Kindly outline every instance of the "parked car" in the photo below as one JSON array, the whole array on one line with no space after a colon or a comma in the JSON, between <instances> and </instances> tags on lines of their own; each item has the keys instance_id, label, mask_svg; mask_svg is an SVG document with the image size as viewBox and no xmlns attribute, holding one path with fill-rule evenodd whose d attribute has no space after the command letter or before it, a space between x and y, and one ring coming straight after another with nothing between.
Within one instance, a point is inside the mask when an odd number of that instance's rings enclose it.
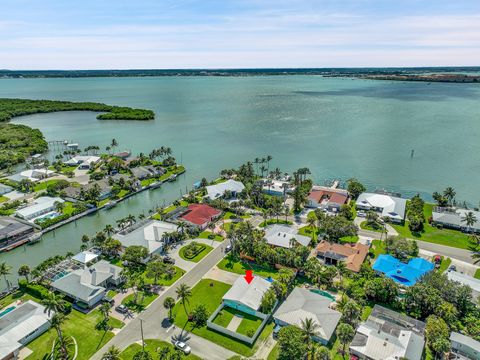
<instances>
[{"instance_id":1,"label":"parked car","mask_svg":"<svg viewBox=\"0 0 480 360\"><path fill-rule=\"evenodd\" d=\"M436 256L435 254L433 259L435 263L441 263L442 259L442 258L441 256L437 254Z\"/></svg>"},{"instance_id":2,"label":"parked car","mask_svg":"<svg viewBox=\"0 0 480 360\"><path fill-rule=\"evenodd\" d=\"M232 245L228 244L230 245L227 245L225 249L225 253L227 253L231 251L232 249Z\"/></svg>"},{"instance_id":3,"label":"parked car","mask_svg":"<svg viewBox=\"0 0 480 360\"><path fill-rule=\"evenodd\" d=\"M279 325L277 323L273 330L273 337L275 340L278 336L278 334L280 330L282 327Z\"/></svg>"},{"instance_id":4,"label":"parked car","mask_svg":"<svg viewBox=\"0 0 480 360\"><path fill-rule=\"evenodd\" d=\"M163 259L163 262L166 263L171 264L175 264L175 259L174 259L169 256L165 256Z\"/></svg>"},{"instance_id":5,"label":"parked car","mask_svg":"<svg viewBox=\"0 0 480 360\"><path fill-rule=\"evenodd\" d=\"M361 211L357 211L357 216L360 217L366 217L366 213L365 212L360 210Z\"/></svg>"},{"instance_id":6,"label":"parked car","mask_svg":"<svg viewBox=\"0 0 480 360\"><path fill-rule=\"evenodd\" d=\"M121 304L116 307L115 308L116 311L122 314L126 314L128 312L128 308L125 305Z\"/></svg>"},{"instance_id":7,"label":"parked car","mask_svg":"<svg viewBox=\"0 0 480 360\"><path fill-rule=\"evenodd\" d=\"M455 264L454 266L453 264L449 266L448 271L448 272L455 271L457 270Z\"/></svg>"},{"instance_id":8,"label":"parked car","mask_svg":"<svg viewBox=\"0 0 480 360\"><path fill-rule=\"evenodd\" d=\"M191 353L191 349L190 346L183 342L178 340L173 342L174 346L180 350L183 351L184 354L188 355Z\"/></svg>"},{"instance_id":9,"label":"parked car","mask_svg":"<svg viewBox=\"0 0 480 360\"><path fill-rule=\"evenodd\" d=\"M112 305L114 305L114 300L110 297L106 296L101 300L105 303L108 303Z\"/></svg>"}]
</instances>

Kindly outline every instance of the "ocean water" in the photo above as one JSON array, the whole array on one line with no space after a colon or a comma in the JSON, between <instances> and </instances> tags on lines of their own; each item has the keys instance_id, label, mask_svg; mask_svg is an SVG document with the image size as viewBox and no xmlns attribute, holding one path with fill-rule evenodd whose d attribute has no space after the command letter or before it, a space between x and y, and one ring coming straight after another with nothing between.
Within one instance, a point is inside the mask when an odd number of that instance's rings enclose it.
<instances>
[{"instance_id":1,"label":"ocean water","mask_svg":"<svg viewBox=\"0 0 480 360\"><path fill-rule=\"evenodd\" d=\"M272 156L271 168L279 167L283 171L292 171L300 167L309 167L315 182L322 183L326 180L356 177L371 189L382 188L399 192L409 197L418 192L427 198L434 192L453 185L457 192L457 198L477 206L479 202L480 162L480 85L436 83L380 81L312 76L253 76L249 77L174 77L43 79L0 79L0 97L91 101L152 109L156 114L156 120L147 122L123 121L99 121L91 112L69 112L35 115L18 118L13 122L41 129L48 140L70 140L80 143L82 148L91 145L107 146L113 137L120 143L119 149L130 149L133 153L148 152L154 147L171 146L175 156L185 164L188 172L175 183L166 185L161 189L145 192L108 211L102 211L46 235L41 243L0 255L0 261L7 261L16 267L23 263L34 264L55 253L78 250L82 233L91 234L117 219L130 213L137 215L160 204L171 202L195 182L203 177L214 179L222 168L235 167L248 160L268 155Z\"/></svg>"}]
</instances>

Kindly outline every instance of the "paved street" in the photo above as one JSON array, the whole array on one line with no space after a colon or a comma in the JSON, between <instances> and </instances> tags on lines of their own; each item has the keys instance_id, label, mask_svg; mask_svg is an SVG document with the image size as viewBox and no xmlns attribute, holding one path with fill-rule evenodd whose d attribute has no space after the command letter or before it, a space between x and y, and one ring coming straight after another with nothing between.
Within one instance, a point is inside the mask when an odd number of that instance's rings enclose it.
<instances>
[{"instance_id":1,"label":"paved street","mask_svg":"<svg viewBox=\"0 0 480 360\"><path fill-rule=\"evenodd\" d=\"M124 328L91 358L100 360L103 353L105 353L110 346L114 345L122 350L131 344L142 339L141 338L140 319L143 319L143 330L145 339L161 339L170 343L172 336L180 336L181 330L171 326L167 319L168 312L163 306L163 302L166 297L171 297L176 298L175 290L180 283L184 283L192 287L215 265L219 262L224 255L222 252L222 248L227 245L227 240L213 250L200 262L190 271L185 274L179 281L164 292L143 312L124 327ZM188 343L191 347L193 353L205 359L218 360L224 360L236 354L222 347L191 334L184 334L188 340Z\"/></svg>"}]
</instances>

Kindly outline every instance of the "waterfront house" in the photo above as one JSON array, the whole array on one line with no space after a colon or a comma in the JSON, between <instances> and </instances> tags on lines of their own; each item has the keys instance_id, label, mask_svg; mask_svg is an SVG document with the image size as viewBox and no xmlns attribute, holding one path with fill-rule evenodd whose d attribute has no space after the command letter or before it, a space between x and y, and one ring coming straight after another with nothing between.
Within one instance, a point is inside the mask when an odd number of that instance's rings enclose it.
<instances>
[{"instance_id":1,"label":"waterfront house","mask_svg":"<svg viewBox=\"0 0 480 360\"><path fill-rule=\"evenodd\" d=\"M17 220L16 218L3 216L5 217L0 217L0 248L6 247L17 242L24 240L34 232L34 227L28 223Z\"/></svg>"},{"instance_id":2,"label":"waterfront house","mask_svg":"<svg viewBox=\"0 0 480 360\"><path fill-rule=\"evenodd\" d=\"M269 195L278 196L283 196L287 194L292 193L295 188L290 182L280 180L264 179L262 185L262 192Z\"/></svg>"},{"instance_id":3,"label":"waterfront house","mask_svg":"<svg viewBox=\"0 0 480 360\"><path fill-rule=\"evenodd\" d=\"M150 255L155 253L158 254L162 252L166 243L168 240L168 234L178 230L178 226L168 222L153 220L155 221L150 221L140 227L132 229L130 228L115 235L114 237L119 240L124 248L131 246L141 246L146 247Z\"/></svg>"},{"instance_id":4,"label":"waterfront house","mask_svg":"<svg viewBox=\"0 0 480 360\"><path fill-rule=\"evenodd\" d=\"M405 286L412 286L425 274L433 270L434 268L434 264L422 258L412 258L406 263L401 262L400 260L388 254L381 254L372 266L373 270L379 274L383 274L398 283Z\"/></svg>"},{"instance_id":5,"label":"waterfront house","mask_svg":"<svg viewBox=\"0 0 480 360\"><path fill-rule=\"evenodd\" d=\"M425 323L376 304L366 322L361 323L358 327L349 349L351 359L386 360L408 359L411 360L421 360L425 343L424 330L425 332Z\"/></svg>"},{"instance_id":6,"label":"waterfront house","mask_svg":"<svg viewBox=\"0 0 480 360\"><path fill-rule=\"evenodd\" d=\"M98 200L100 201L104 200L108 198L112 195L112 188L109 184L108 180L104 179L97 181L93 181L80 187L70 186L62 190L67 200L77 201L78 200L83 200L82 193L84 194L97 185L99 189L99 193Z\"/></svg>"},{"instance_id":7,"label":"waterfront house","mask_svg":"<svg viewBox=\"0 0 480 360\"><path fill-rule=\"evenodd\" d=\"M11 187L0 183L0 196L1 196L10 192L13 191L13 188Z\"/></svg>"},{"instance_id":8,"label":"waterfront house","mask_svg":"<svg viewBox=\"0 0 480 360\"><path fill-rule=\"evenodd\" d=\"M219 199L217 198L225 197L226 193L230 194L229 198L236 198L238 194L242 192L245 187L243 183L235 180L230 179L223 182L217 183L219 184L211 185L206 187L207 193L207 197L212 200Z\"/></svg>"},{"instance_id":9,"label":"waterfront house","mask_svg":"<svg viewBox=\"0 0 480 360\"><path fill-rule=\"evenodd\" d=\"M239 276L231 287L223 297L222 300L223 305L243 312L255 316L261 313L259 310L263 296L271 286L272 283L259 276L255 276L251 282L249 283L245 280L243 276Z\"/></svg>"},{"instance_id":10,"label":"waterfront house","mask_svg":"<svg viewBox=\"0 0 480 360\"><path fill-rule=\"evenodd\" d=\"M471 210L458 208L434 207L432 214L432 223L437 226L440 225L444 227L463 231L480 232L480 211ZM475 223L469 227L467 225L463 220L468 212L473 212L476 219Z\"/></svg>"},{"instance_id":11,"label":"waterfront house","mask_svg":"<svg viewBox=\"0 0 480 360\"><path fill-rule=\"evenodd\" d=\"M480 295L480 279L477 279L473 277L456 271L448 271L447 274L447 278L452 281L458 282L463 285L466 285L470 287L472 291L472 296L474 300L475 300L479 299Z\"/></svg>"},{"instance_id":12,"label":"waterfront house","mask_svg":"<svg viewBox=\"0 0 480 360\"><path fill-rule=\"evenodd\" d=\"M401 223L405 220L406 199L384 193L369 193L365 192L360 194L356 202L356 208L360 210L371 211L377 212L382 217L387 217L392 223Z\"/></svg>"},{"instance_id":13,"label":"waterfront house","mask_svg":"<svg viewBox=\"0 0 480 360\"><path fill-rule=\"evenodd\" d=\"M284 302L280 306L273 315L274 321L277 325L284 326L292 325L301 328L303 321L308 318L312 319L318 326L318 335L314 336L313 340L325 345L329 342L333 334L342 315L341 313L330 308L332 299L304 288L296 287L290 294Z\"/></svg>"},{"instance_id":14,"label":"waterfront house","mask_svg":"<svg viewBox=\"0 0 480 360\"><path fill-rule=\"evenodd\" d=\"M72 260L81 264L85 266L91 265L93 263L99 258L99 254L96 253L89 250L85 250L75 255L71 258Z\"/></svg>"},{"instance_id":15,"label":"waterfront house","mask_svg":"<svg viewBox=\"0 0 480 360\"><path fill-rule=\"evenodd\" d=\"M43 168L41 169L31 169L22 171L19 173L6 177L8 179L16 182L20 182L23 180L27 179L33 182L37 182L43 179L49 178L50 177L55 175L57 174L53 171Z\"/></svg>"},{"instance_id":16,"label":"waterfront house","mask_svg":"<svg viewBox=\"0 0 480 360\"><path fill-rule=\"evenodd\" d=\"M123 282L124 278L122 274L122 268L111 264L104 260L102 260L87 268L75 270L58 279L51 283L51 287L55 290L64 294L75 301L78 306L82 308L92 308L104 298L106 293L106 288L110 286L116 287Z\"/></svg>"},{"instance_id":17,"label":"waterfront house","mask_svg":"<svg viewBox=\"0 0 480 360\"><path fill-rule=\"evenodd\" d=\"M221 211L214 208L208 205L204 204L190 204L187 209L179 218L192 226L197 227L203 230L208 226L208 224L216 219L221 215Z\"/></svg>"},{"instance_id":18,"label":"waterfront house","mask_svg":"<svg viewBox=\"0 0 480 360\"><path fill-rule=\"evenodd\" d=\"M83 170L88 170L93 168L100 162L101 158L97 156L83 155L77 155L65 161L64 160L64 165L69 166L78 166L78 169Z\"/></svg>"},{"instance_id":19,"label":"waterfront house","mask_svg":"<svg viewBox=\"0 0 480 360\"><path fill-rule=\"evenodd\" d=\"M145 165L147 166L140 166L132 168L129 170L132 172L133 176L140 180L146 179L163 175L166 172L164 168L160 167L156 167L149 165Z\"/></svg>"},{"instance_id":20,"label":"waterfront house","mask_svg":"<svg viewBox=\"0 0 480 360\"><path fill-rule=\"evenodd\" d=\"M37 219L47 217L51 214L53 218L58 215L56 212L56 203L64 203L65 201L58 197L52 197L44 196L33 200L29 205L23 208L16 210L15 215L20 218L33 222Z\"/></svg>"},{"instance_id":21,"label":"waterfront house","mask_svg":"<svg viewBox=\"0 0 480 360\"><path fill-rule=\"evenodd\" d=\"M265 234L264 238L268 244L273 246L287 248L291 248L298 245L304 246L308 246L312 240L310 237L298 234L298 230L292 226L277 224L276 224L265 227Z\"/></svg>"},{"instance_id":22,"label":"waterfront house","mask_svg":"<svg viewBox=\"0 0 480 360\"><path fill-rule=\"evenodd\" d=\"M323 210L335 213L339 211L342 205L346 204L348 201L349 195L348 191L341 189L331 188L319 186L314 186L307 197L307 201L306 206L312 208L319 208Z\"/></svg>"},{"instance_id":23,"label":"waterfront house","mask_svg":"<svg viewBox=\"0 0 480 360\"><path fill-rule=\"evenodd\" d=\"M451 346L451 354L449 355L454 355L455 357L450 356L449 359L454 359L467 360L465 359L474 360L480 360L480 342L472 338L456 332L452 332L450 336Z\"/></svg>"},{"instance_id":24,"label":"waterfront house","mask_svg":"<svg viewBox=\"0 0 480 360\"><path fill-rule=\"evenodd\" d=\"M369 250L369 246L359 243L346 243L348 244L331 243L323 239L317 246L315 250L317 258L321 260L326 265L335 265L341 261L345 263L346 268L354 272L359 272L362 264L364 262Z\"/></svg>"},{"instance_id":25,"label":"waterfront house","mask_svg":"<svg viewBox=\"0 0 480 360\"><path fill-rule=\"evenodd\" d=\"M28 300L22 304L17 306L13 304L9 305L0 317L0 359L19 359L20 350L30 342L42 334L50 328L50 321L55 312L45 312L45 307L31 300Z\"/></svg>"}]
</instances>

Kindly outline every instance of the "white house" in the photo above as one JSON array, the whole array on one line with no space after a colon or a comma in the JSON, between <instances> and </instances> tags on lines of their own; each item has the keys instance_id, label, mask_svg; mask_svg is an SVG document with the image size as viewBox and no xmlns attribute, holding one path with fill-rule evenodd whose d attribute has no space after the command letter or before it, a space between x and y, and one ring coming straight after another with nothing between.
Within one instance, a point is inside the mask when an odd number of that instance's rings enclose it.
<instances>
[{"instance_id":1,"label":"white house","mask_svg":"<svg viewBox=\"0 0 480 360\"><path fill-rule=\"evenodd\" d=\"M0 183L0 196L8 193L14 190L13 189L12 187L11 187Z\"/></svg>"},{"instance_id":2,"label":"white house","mask_svg":"<svg viewBox=\"0 0 480 360\"><path fill-rule=\"evenodd\" d=\"M230 192L233 198L235 197L244 190L245 186L242 182L230 179L228 180L214 185L206 186L207 193L207 197L213 200L220 198L224 196L226 192Z\"/></svg>"},{"instance_id":3,"label":"white house","mask_svg":"<svg viewBox=\"0 0 480 360\"><path fill-rule=\"evenodd\" d=\"M16 182L21 182L22 180L27 179L33 182L36 182L40 180L48 178L55 175L55 172L47 169L32 169L28 170L25 170L19 173L6 177L6 178Z\"/></svg>"},{"instance_id":4,"label":"white house","mask_svg":"<svg viewBox=\"0 0 480 360\"><path fill-rule=\"evenodd\" d=\"M290 248L294 246L300 244L298 245L308 246L312 239L310 237L298 234L297 229L292 226L277 224L266 227L264 237L268 244L275 246L286 248Z\"/></svg>"},{"instance_id":5,"label":"white house","mask_svg":"<svg viewBox=\"0 0 480 360\"><path fill-rule=\"evenodd\" d=\"M271 286L270 282L256 275L250 283L245 280L243 276L239 276L230 289L225 294L222 299L224 305L255 316L259 310L263 296Z\"/></svg>"},{"instance_id":6,"label":"white house","mask_svg":"<svg viewBox=\"0 0 480 360\"><path fill-rule=\"evenodd\" d=\"M149 254L157 253L161 253L165 244L164 241L164 235L178 230L178 226L174 224L162 221L155 220L147 223L141 227L129 232L120 232L114 237L119 240L124 248L131 246L142 246L148 249Z\"/></svg>"},{"instance_id":7,"label":"white house","mask_svg":"<svg viewBox=\"0 0 480 360\"><path fill-rule=\"evenodd\" d=\"M265 179L264 181L263 179L262 191L268 195L281 196L292 192L296 188L287 181L275 180L269 179Z\"/></svg>"},{"instance_id":8,"label":"white house","mask_svg":"<svg viewBox=\"0 0 480 360\"><path fill-rule=\"evenodd\" d=\"M51 312L49 313L45 311L45 307L33 301L29 300L18 306L11 305L12 310L0 317L0 359L18 359L20 350L30 342L49 329L50 325L49 321L55 313Z\"/></svg>"},{"instance_id":9,"label":"white house","mask_svg":"<svg viewBox=\"0 0 480 360\"><path fill-rule=\"evenodd\" d=\"M385 194L373 193L369 193L365 192L360 194L356 202L356 208L362 210L370 211L374 211L378 213L381 217L387 217L393 222L397 223L401 223L405 219L406 199Z\"/></svg>"},{"instance_id":10,"label":"white house","mask_svg":"<svg viewBox=\"0 0 480 360\"><path fill-rule=\"evenodd\" d=\"M79 169L84 169L89 170L92 166L92 164L95 165L100 162L101 158L97 156L83 155L79 155L74 157L73 157L65 161L64 160L64 165L71 166L78 166Z\"/></svg>"},{"instance_id":11,"label":"white house","mask_svg":"<svg viewBox=\"0 0 480 360\"><path fill-rule=\"evenodd\" d=\"M456 229L464 231L469 231L480 232L480 211L471 210L458 208L449 208L435 207L432 212L432 220L434 224L439 225L439 224L445 227L450 228ZM467 225L464 220L465 217L468 212L472 212L476 219L475 223L469 227Z\"/></svg>"},{"instance_id":12,"label":"white house","mask_svg":"<svg viewBox=\"0 0 480 360\"><path fill-rule=\"evenodd\" d=\"M48 213L56 210L56 203L64 203L65 201L58 197L50 197L46 196L44 197L40 197L36 199L30 204L26 207L19 209L15 212L15 215L20 218L33 222L37 218L44 216Z\"/></svg>"},{"instance_id":13,"label":"white house","mask_svg":"<svg viewBox=\"0 0 480 360\"><path fill-rule=\"evenodd\" d=\"M473 339L460 333L452 332L450 337L452 352L456 355L455 359L463 359L476 360L480 359L480 342Z\"/></svg>"},{"instance_id":14,"label":"white house","mask_svg":"<svg viewBox=\"0 0 480 360\"><path fill-rule=\"evenodd\" d=\"M462 284L463 285L467 285L471 288L472 292L472 296L474 299L478 299L480 295L480 280L468 275L455 271L450 271L446 273L449 280L458 282Z\"/></svg>"}]
</instances>

